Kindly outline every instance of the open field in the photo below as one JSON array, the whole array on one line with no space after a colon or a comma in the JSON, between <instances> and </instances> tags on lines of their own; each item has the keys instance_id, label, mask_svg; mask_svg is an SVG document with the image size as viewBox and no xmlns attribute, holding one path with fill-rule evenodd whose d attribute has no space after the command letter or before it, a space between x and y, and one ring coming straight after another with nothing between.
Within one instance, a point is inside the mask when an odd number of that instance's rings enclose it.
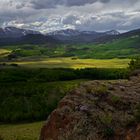
<instances>
[{"instance_id":1,"label":"open field","mask_svg":"<svg viewBox=\"0 0 140 140\"><path fill-rule=\"evenodd\" d=\"M9 54L11 51L7 49L0 49L0 56L3 55Z\"/></svg>"},{"instance_id":2,"label":"open field","mask_svg":"<svg viewBox=\"0 0 140 140\"><path fill-rule=\"evenodd\" d=\"M5 140L38 140L39 138L40 130L43 124L43 122L35 122L37 123L21 124L15 124L11 125L13 124L9 125L8 124L6 125L0 125L0 136Z\"/></svg>"},{"instance_id":3,"label":"open field","mask_svg":"<svg viewBox=\"0 0 140 140\"><path fill-rule=\"evenodd\" d=\"M118 58L114 59L73 59L70 57L64 57L66 58L62 57L64 58L45 58L41 60L37 61L33 60L29 61L31 60L25 61L26 60L12 62L8 62L8 64L12 64L13 63L17 64L21 66L35 68L125 68L127 67L129 62L130 62L130 59L116 59Z\"/></svg>"}]
</instances>

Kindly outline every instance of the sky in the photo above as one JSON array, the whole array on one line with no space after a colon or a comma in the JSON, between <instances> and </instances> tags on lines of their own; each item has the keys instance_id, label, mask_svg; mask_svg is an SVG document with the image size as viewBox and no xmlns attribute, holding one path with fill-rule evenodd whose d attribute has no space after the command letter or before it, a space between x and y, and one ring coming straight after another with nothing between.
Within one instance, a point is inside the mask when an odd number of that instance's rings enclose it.
<instances>
[{"instance_id":1,"label":"sky","mask_svg":"<svg viewBox=\"0 0 140 140\"><path fill-rule=\"evenodd\" d=\"M39 31L45 33L51 32L56 30L69 29L74 29L88 31L105 31L114 29L122 32L135 29L140 28L140 0L0 0L0 27L12 26L20 28L30 29Z\"/></svg>"}]
</instances>

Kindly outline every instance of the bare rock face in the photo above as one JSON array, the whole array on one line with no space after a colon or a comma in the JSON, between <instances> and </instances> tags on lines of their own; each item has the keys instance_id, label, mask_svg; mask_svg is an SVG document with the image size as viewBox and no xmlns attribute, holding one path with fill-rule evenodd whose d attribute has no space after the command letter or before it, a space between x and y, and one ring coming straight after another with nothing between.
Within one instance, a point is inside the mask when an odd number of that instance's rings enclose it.
<instances>
[{"instance_id":1,"label":"bare rock face","mask_svg":"<svg viewBox=\"0 0 140 140\"><path fill-rule=\"evenodd\" d=\"M125 80L111 81L91 81L83 84L78 88L75 89L69 93L63 98L59 104L57 109L52 112L52 113L42 128L40 138L40 140L140 140L140 81L140 76L132 77L130 81Z\"/></svg>"}]
</instances>

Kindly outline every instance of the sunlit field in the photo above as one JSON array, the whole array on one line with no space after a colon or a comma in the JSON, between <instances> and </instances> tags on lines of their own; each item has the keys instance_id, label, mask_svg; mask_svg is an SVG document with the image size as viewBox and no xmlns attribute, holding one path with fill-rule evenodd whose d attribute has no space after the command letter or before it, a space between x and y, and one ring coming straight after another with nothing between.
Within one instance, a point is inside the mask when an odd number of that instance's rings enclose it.
<instances>
[{"instance_id":1,"label":"sunlit field","mask_svg":"<svg viewBox=\"0 0 140 140\"><path fill-rule=\"evenodd\" d=\"M130 59L116 59L118 58L114 59L79 59L68 57L64 58L45 58L41 60L33 60L29 61L31 60L25 61L25 60L13 62L8 62L8 64L14 63L19 65L21 66L35 68L33 67L38 68L125 68L127 67L129 62L130 62Z\"/></svg>"},{"instance_id":2,"label":"sunlit field","mask_svg":"<svg viewBox=\"0 0 140 140\"><path fill-rule=\"evenodd\" d=\"M11 51L7 49L0 49L0 55L9 54Z\"/></svg>"}]
</instances>

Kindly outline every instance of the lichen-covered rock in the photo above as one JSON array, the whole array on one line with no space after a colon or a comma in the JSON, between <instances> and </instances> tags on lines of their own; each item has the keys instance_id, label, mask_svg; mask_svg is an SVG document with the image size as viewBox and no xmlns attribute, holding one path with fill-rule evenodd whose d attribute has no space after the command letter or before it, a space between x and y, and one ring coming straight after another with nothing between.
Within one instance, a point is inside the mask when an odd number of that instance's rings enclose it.
<instances>
[{"instance_id":1,"label":"lichen-covered rock","mask_svg":"<svg viewBox=\"0 0 140 140\"><path fill-rule=\"evenodd\" d=\"M59 104L57 109L53 111L48 119L42 128L40 138L40 140L140 140L140 81L140 76L131 78L128 82L127 80L111 81L92 81L84 83L78 88L75 89L69 93L63 98Z\"/></svg>"}]
</instances>

